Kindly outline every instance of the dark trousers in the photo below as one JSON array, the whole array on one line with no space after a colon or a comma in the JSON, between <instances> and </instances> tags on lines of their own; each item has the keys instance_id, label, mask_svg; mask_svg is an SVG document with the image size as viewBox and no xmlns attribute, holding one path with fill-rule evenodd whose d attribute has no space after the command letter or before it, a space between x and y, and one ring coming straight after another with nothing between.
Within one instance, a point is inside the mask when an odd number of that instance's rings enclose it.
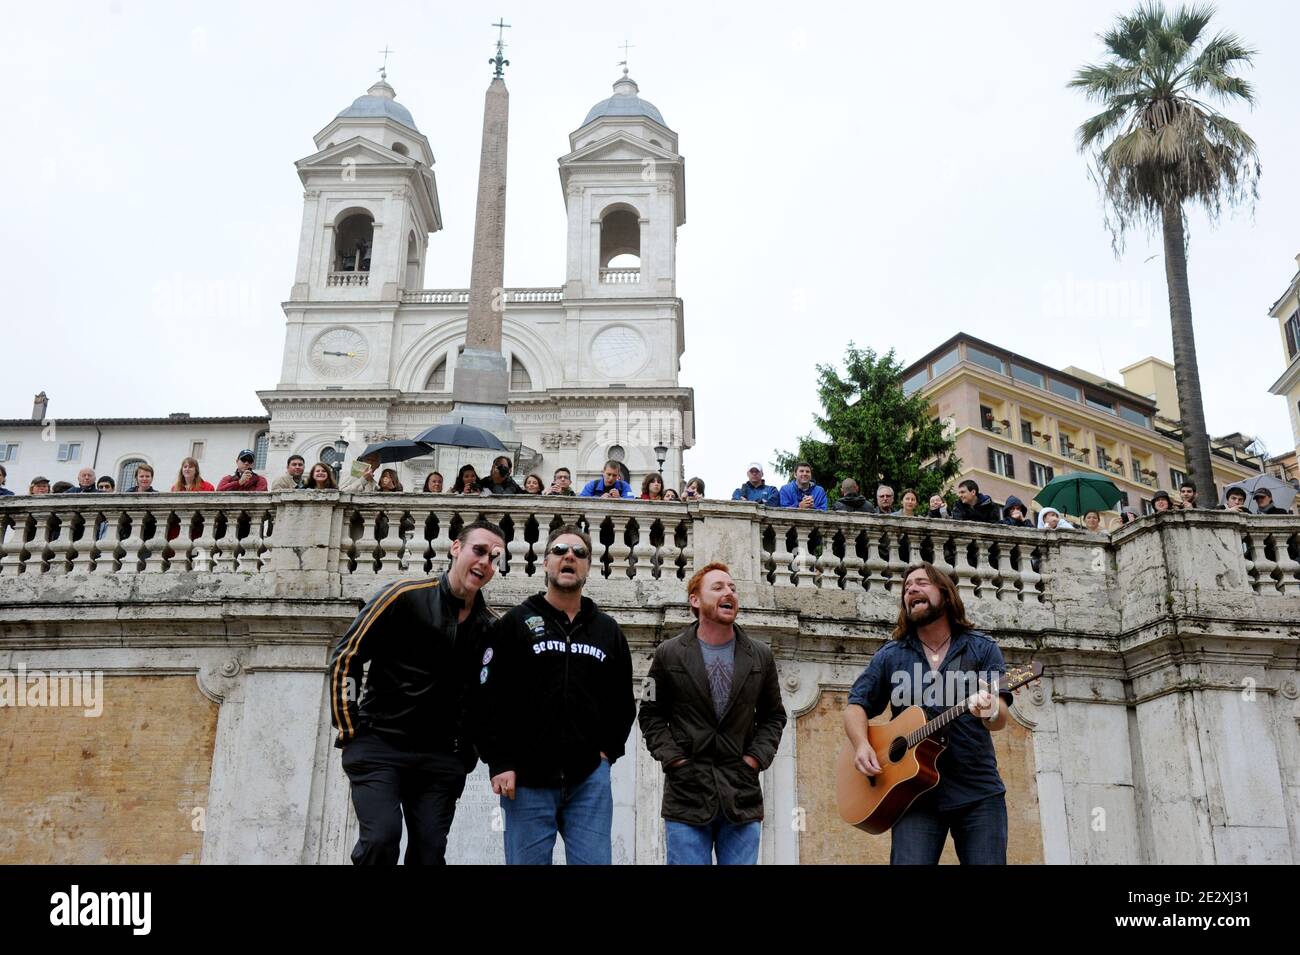
<instances>
[{"instance_id":1,"label":"dark trousers","mask_svg":"<svg viewBox=\"0 0 1300 955\"><path fill-rule=\"evenodd\" d=\"M350 856L355 865L393 865L397 864L404 816L407 832L406 865L445 865L445 851L458 797L464 789L466 774L462 763L454 754L410 752L401 750L376 735L362 734L343 747L342 766L350 780L352 798L361 834Z\"/></svg>"},{"instance_id":2,"label":"dark trousers","mask_svg":"<svg viewBox=\"0 0 1300 955\"><path fill-rule=\"evenodd\" d=\"M939 862L947 835L951 831L960 864L991 865L1005 865L1008 834L1008 822L1004 794L998 794L952 810L940 811L935 808L932 800L918 799L893 827L890 863L898 865L933 865Z\"/></svg>"}]
</instances>

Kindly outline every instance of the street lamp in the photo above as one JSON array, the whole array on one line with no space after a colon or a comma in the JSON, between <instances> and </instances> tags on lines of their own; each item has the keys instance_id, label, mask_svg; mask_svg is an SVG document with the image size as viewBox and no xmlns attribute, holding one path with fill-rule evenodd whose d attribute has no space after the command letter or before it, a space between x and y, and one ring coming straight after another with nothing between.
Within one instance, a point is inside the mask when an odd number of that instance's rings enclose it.
<instances>
[{"instance_id":1,"label":"street lamp","mask_svg":"<svg viewBox=\"0 0 1300 955\"><path fill-rule=\"evenodd\" d=\"M668 448L661 443L656 445L654 449L658 464L658 472L662 478L663 468L668 452Z\"/></svg>"},{"instance_id":2,"label":"street lamp","mask_svg":"<svg viewBox=\"0 0 1300 955\"><path fill-rule=\"evenodd\" d=\"M341 436L335 440L334 445L335 459L333 463L336 484L340 483L341 479L341 470L342 464L345 458L349 443L344 437Z\"/></svg>"}]
</instances>

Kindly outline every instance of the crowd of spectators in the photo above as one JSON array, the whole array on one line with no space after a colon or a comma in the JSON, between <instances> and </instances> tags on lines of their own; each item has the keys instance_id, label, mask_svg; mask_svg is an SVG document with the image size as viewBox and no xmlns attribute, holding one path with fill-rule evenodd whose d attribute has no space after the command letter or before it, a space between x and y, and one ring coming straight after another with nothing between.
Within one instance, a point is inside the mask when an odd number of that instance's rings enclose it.
<instances>
[{"instance_id":1,"label":"crowd of spectators","mask_svg":"<svg viewBox=\"0 0 1300 955\"><path fill-rule=\"evenodd\" d=\"M812 465L800 460L790 481L780 486L767 484L762 463L750 462L744 482L732 492L730 500L754 503L767 507L883 515L911 518L940 518L1045 530L1070 529L1103 536L1101 513L1092 509L1083 514L1080 528L1051 506L1035 511L1013 494L1000 506L970 478L959 481L951 498L939 493L929 496L928 507L921 507L918 491L907 487L897 496L894 488L881 482L870 499L853 477L841 480L835 501L815 482ZM480 476L473 464L462 465L448 489L440 472L429 472L419 490L432 494L572 496L651 501L697 501L706 498L705 481L695 476L686 481L680 491L667 485L661 472L653 471L643 477L638 495L619 460L607 460L600 475L575 492L570 468L556 468L548 484L541 474L529 473L519 485L513 474L513 460L505 454L494 459L486 475ZM255 471L255 452L247 448L238 453L232 473L221 477L215 486L203 478L198 460L184 457L169 492L332 490L365 493L404 492L397 469L358 461L360 471L340 482L332 466L318 461L308 469L303 455L290 455L285 472L272 482ZM30 495L57 493L116 493L115 479L84 467L78 472L76 484L34 477L27 488ZM1215 509L1242 513L1285 514L1265 488L1255 490L1253 511L1248 505L1246 489L1229 485L1224 504ZM1157 490L1150 501L1155 514L1201 508L1194 482L1183 481L1176 500L1168 491ZM126 493L158 493L153 466L141 462ZM1126 505L1119 510L1120 527L1140 519L1135 509ZM7 473L0 464L0 497L15 494L5 486Z\"/></svg>"}]
</instances>

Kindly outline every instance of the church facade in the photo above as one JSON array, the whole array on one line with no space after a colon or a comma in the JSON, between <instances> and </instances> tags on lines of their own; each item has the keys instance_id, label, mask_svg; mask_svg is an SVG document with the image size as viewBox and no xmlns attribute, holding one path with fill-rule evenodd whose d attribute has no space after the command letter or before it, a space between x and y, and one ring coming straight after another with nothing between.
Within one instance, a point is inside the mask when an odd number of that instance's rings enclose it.
<instances>
[{"instance_id":1,"label":"church facade","mask_svg":"<svg viewBox=\"0 0 1300 955\"><path fill-rule=\"evenodd\" d=\"M567 213L567 265L563 286L501 289L502 349L511 372L508 411L518 434L517 475L569 467L576 482L596 477L608 458L620 459L634 478L659 468L655 447L666 448L663 470L669 486L682 481L682 451L693 443L693 393L677 381L684 340L684 307L676 292L676 230L685 220L684 162L675 134L626 73L570 136L570 152L558 160ZM314 136L318 151L296 163L304 188L304 209L294 284L285 308L286 332L281 380L275 389L257 393L270 414L268 464L273 472L292 453L329 461L339 436L349 442L349 457L373 441L414 436L450 413L458 358L465 342L469 289L424 289L422 275L442 224L431 145L383 79ZM404 485L418 487L425 473L437 466L448 477L464 459L483 469L491 453L442 451L444 457L415 459L400 466Z\"/></svg>"},{"instance_id":2,"label":"church facade","mask_svg":"<svg viewBox=\"0 0 1300 955\"><path fill-rule=\"evenodd\" d=\"M214 482L230 470L240 448L255 449L258 471L274 478L293 454L334 463L336 440L347 440L349 460L375 440L415 436L451 413L457 360L465 342L469 289L425 289L425 265L443 227L431 144L386 80L379 81L314 136L317 151L295 163L303 186L303 214L293 283L287 303L282 369L277 387L257 392L269 417L192 418L180 412L156 418L52 419L43 393L31 417L0 420L0 456L11 488L21 495L33 475L72 481L93 454L95 470L131 484L137 463L151 464L169 483L184 456L195 455ZM549 288L501 288L502 346L510 371L508 412L515 425L516 476L570 467L575 483L597 476L607 458L620 459L634 480L660 467L656 447L663 447L666 485L681 486L683 451L693 444L693 391L679 385L679 362L684 349L684 309L676 287L676 231L685 222L685 177L677 136L626 73L569 136L570 151L557 161L567 212L567 265L563 283ZM450 481L461 462L474 463L482 475L494 453L441 449L439 454L397 465L404 486L416 489L435 467Z\"/></svg>"}]
</instances>

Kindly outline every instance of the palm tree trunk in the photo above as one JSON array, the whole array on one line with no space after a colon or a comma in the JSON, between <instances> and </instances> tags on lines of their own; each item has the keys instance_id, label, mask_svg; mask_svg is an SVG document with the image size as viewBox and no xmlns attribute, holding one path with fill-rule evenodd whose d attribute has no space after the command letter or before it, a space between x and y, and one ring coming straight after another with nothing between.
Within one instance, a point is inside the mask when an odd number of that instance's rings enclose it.
<instances>
[{"instance_id":1,"label":"palm tree trunk","mask_svg":"<svg viewBox=\"0 0 1300 955\"><path fill-rule=\"evenodd\" d=\"M1187 473L1197 487L1200 500L1213 507L1218 498L1213 475L1208 435L1205 422L1196 354L1184 240L1184 223L1181 204L1175 201L1165 203L1162 218L1164 247L1175 371L1175 377L1180 413ZM1179 489L1173 488L1175 496Z\"/></svg>"}]
</instances>

